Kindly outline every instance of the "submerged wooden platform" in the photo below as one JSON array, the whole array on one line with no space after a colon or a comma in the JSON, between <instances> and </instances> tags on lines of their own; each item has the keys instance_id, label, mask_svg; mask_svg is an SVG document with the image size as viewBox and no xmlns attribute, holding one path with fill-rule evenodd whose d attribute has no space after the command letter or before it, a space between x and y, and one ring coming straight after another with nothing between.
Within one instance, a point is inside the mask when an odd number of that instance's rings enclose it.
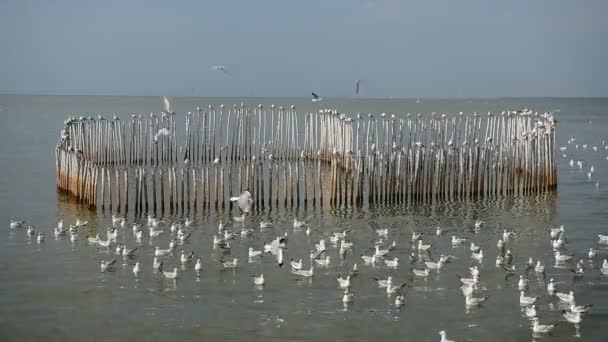
<instances>
[{"instance_id":1,"label":"submerged wooden platform","mask_svg":"<svg viewBox=\"0 0 608 342\"><path fill-rule=\"evenodd\" d=\"M232 207L229 198L248 188L254 196L254 208L318 206L325 207L366 206L376 204L398 205L405 203L462 200L480 196L518 196L547 191L556 187L555 138L556 121L551 113L533 114L529 111L506 111L499 114L417 115L349 115L330 110L304 114L298 114L293 106L289 108L235 105L230 107L209 108L186 114L184 131L180 131L179 116L173 113L134 115L129 118L67 118L56 149L56 173L58 190L69 192L79 201L92 207L115 212L134 210L139 213L174 213L207 208L220 210Z\"/></svg>"}]
</instances>

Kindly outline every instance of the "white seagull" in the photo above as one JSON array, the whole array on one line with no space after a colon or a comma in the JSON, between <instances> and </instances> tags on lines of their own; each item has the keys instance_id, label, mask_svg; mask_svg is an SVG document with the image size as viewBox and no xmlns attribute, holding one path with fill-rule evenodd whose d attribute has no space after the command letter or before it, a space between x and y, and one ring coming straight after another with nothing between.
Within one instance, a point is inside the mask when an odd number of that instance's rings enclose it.
<instances>
[{"instance_id":1,"label":"white seagull","mask_svg":"<svg viewBox=\"0 0 608 342\"><path fill-rule=\"evenodd\" d=\"M253 280L255 285L260 286L264 285L265 281L264 275L262 274L258 275L260 276L253 276Z\"/></svg>"},{"instance_id":2,"label":"white seagull","mask_svg":"<svg viewBox=\"0 0 608 342\"><path fill-rule=\"evenodd\" d=\"M178 268L174 268L173 272L164 271L162 272L163 276L169 279L174 279L174 280L178 278Z\"/></svg>"},{"instance_id":3,"label":"white seagull","mask_svg":"<svg viewBox=\"0 0 608 342\"><path fill-rule=\"evenodd\" d=\"M520 291L520 305L530 305L534 304L537 298L538 297L531 297L525 296L525 295L524 291Z\"/></svg>"}]
</instances>

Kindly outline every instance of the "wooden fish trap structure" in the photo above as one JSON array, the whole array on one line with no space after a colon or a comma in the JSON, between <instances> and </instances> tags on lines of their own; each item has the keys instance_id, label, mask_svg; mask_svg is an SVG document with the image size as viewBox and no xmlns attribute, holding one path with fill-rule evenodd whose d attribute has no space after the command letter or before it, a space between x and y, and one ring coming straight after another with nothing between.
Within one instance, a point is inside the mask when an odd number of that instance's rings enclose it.
<instances>
[{"instance_id":1,"label":"wooden fish trap structure","mask_svg":"<svg viewBox=\"0 0 608 342\"><path fill-rule=\"evenodd\" d=\"M550 190L556 187L555 138L556 121L551 114L533 115L529 112L507 111L497 115L462 114L450 116L444 114L416 115L348 115L325 109L316 113L298 114L294 107L248 107L242 105L210 107L185 114L185 131L178 131L177 115L170 113L134 115L127 119L73 118L66 119L56 151L57 187L90 207L119 212L188 214L192 210L223 210L233 208L229 198L249 189L253 196L253 210L281 207L353 207L466 200L479 196L521 196Z\"/></svg>"}]
</instances>

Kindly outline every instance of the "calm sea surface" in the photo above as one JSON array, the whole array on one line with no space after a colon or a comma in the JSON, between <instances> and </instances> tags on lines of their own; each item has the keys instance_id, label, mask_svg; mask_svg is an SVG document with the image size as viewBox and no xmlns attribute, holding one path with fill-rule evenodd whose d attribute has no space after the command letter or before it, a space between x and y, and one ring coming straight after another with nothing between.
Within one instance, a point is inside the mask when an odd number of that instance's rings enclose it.
<instances>
[{"instance_id":1,"label":"calm sea surface","mask_svg":"<svg viewBox=\"0 0 608 342\"><path fill-rule=\"evenodd\" d=\"M608 153L602 140L608 140L608 99L518 99L462 100L328 99L316 104L307 99L176 98L176 110L181 117L198 106L233 104L295 105L301 113L328 107L351 113L444 113L500 111L527 107L537 111L559 110L557 144L568 148L558 152L559 183L556 192L522 198L496 198L465 202L358 210L272 210L248 218L245 227L257 228L253 237L233 240L231 254L242 262L235 271L219 271L220 252L211 246L219 221L230 222L228 229L239 231L242 225L231 221L235 213L198 212L190 239L165 261L166 269L179 266L178 252L184 250L203 257L203 270L198 279L189 265L176 282L163 279L152 271L153 246L167 248L170 238L167 225L165 233L151 241L147 234L138 246L131 231L134 217L128 217L127 228L120 230L119 240L131 247L138 247L137 258L143 270L137 280L131 272L133 261L120 258L115 273L99 273L100 260L117 258L112 253L88 244L84 236L98 232L103 236L111 224L110 213L80 208L55 191L54 148L66 115L120 115L160 111L160 97L22 96L0 95L0 115L2 122L0 146L0 341L44 339L54 341L114 340L265 340L369 341L373 338L390 341L440 341L439 330L446 330L451 339L477 341L533 341L529 321L522 315L518 300L517 276L506 279L504 270L495 267L496 243L505 228L516 233L507 246L512 251L518 274L523 274L527 258L541 259L546 266L546 279L530 273L528 295L538 296L537 307L541 324L562 320L558 299L546 295L546 282L553 276L560 291L574 290L578 304L595 304L578 328L568 322L560 323L551 335L538 338L549 341L606 341L608 337L608 277L600 274L601 259L608 256L608 245L598 244L597 233L608 234ZM288 265L280 269L271 255L248 263L247 248L263 249L263 243L288 232L289 242L285 260L304 258L306 266L315 242L343 229L351 229L348 237L355 245L343 260L335 247L328 243L329 267L316 267L314 278L305 280L291 274ZM482 295L490 298L481 306L467 311L456 275L468 275L468 266L473 265L468 245L452 249L450 235L464 236L482 247L485 257L481 265ZM411 232L425 232L424 242L432 244L430 258L436 260L441 253L455 255L455 260L427 278L412 279L410 268L423 268L421 261L409 262ZM554 267L548 231L550 227L565 224L567 244L564 252L586 260L583 280L572 283L573 260L564 267ZM364 266L360 254L370 255L376 228L389 228L389 243L396 239L398 248L390 254L401 258L398 270L389 270L380 262L376 267ZM405 305L399 310L371 278L388 276L410 285ZM353 263L359 263L360 275L353 280L354 303L344 307L336 280L338 274L347 274ZM54 239L52 231L59 219L71 224L77 218L90 221L73 244L69 238ZM26 238L25 229L9 230L9 219L24 219L46 234L46 242L39 244ZM293 228L293 218L305 219L312 229L311 236ZM267 280L264 289L253 287L252 276L263 272ZM595 260L587 260L586 251L592 246L599 250ZM477 233L472 226L477 219L487 222ZM258 229L260 220L272 221L272 228ZM434 233L437 226L445 227L444 236L437 238ZM589 181L587 174L592 164L596 168ZM576 143L566 144L574 136Z\"/></svg>"}]
</instances>

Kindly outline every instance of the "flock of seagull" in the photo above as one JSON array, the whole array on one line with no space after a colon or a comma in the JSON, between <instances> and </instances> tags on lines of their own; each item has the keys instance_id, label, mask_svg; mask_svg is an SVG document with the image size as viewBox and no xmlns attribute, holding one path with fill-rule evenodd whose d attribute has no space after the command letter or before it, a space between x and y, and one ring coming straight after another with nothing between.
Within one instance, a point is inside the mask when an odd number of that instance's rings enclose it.
<instances>
[{"instance_id":1,"label":"flock of seagull","mask_svg":"<svg viewBox=\"0 0 608 342\"><path fill-rule=\"evenodd\" d=\"M194 252L187 253L183 250L177 253L178 246L188 240L195 226L194 222L189 219L179 222L166 223L152 216L147 217L147 227L136 223L132 224L132 233L137 242L141 242L146 227L151 239L164 233L167 228L172 237L168 247L154 246L152 269L162 277L175 282L181 277L178 266L168 271L164 265L173 260L182 265L194 265L193 269L197 276L202 272L202 256L195 256ZM250 246L247 253L250 262L265 255L273 255L279 268L287 267L294 276L305 278L314 278L316 268L329 266L332 261L328 253L328 242L336 248L341 258L352 257L353 242L349 240L349 230L344 230L319 238L305 263L303 258L291 259L286 266L284 260L289 241L287 232L264 244L263 249L258 250ZM505 279L518 275L517 287L520 294L519 299L523 315L530 319L532 332L536 334L548 334L561 322L541 323L541 315L535 304L541 294L532 294L527 291L530 283L529 276L535 274L544 277L545 267L542 260L528 259L525 265L514 265L512 252L508 247L511 240L515 238L513 231L504 230L496 245L499 252L495 261L496 267L504 271ZM438 272L456 260L455 256L439 253L438 260L432 260L430 253L435 247L423 233L412 232L408 265L409 273L407 282L397 282L390 274L383 279L371 277L380 289L393 298L394 306L399 308L405 304L407 295L415 278L426 278L433 272ZM452 235L446 238L442 227L437 227L435 233L437 239L447 238L453 248L469 248L473 265L469 267L470 275L458 277L467 310L483 305L489 298L483 295L484 289L480 267L484 260L484 250L470 237ZM388 242L389 228L374 229L377 239L369 250L371 254L360 255L360 260L365 266L376 267L384 265L388 270L397 270L402 264L398 257L391 257L392 252L399 247L396 241ZM120 230L127 230L127 218L112 215L112 225L103 239L100 234L85 237L89 244L112 251L126 260L138 258L138 247L130 248L118 240ZM546 295L554 299L562 308L563 320L578 326L592 305L579 305L572 290L559 291L552 277L546 287ZM231 253L231 241L237 237L246 238L255 233L256 229L243 227L240 231L231 231L220 221L217 232L213 237L213 248L221 250L226 257ZM554 262L556 267L565 265L576 258L563 252L566 245L565 226L551 228L546 232L551 247L554 251ZM336 280L342 303L348 305L355 301L354 279L362 274L355 260L348 273L337 276ZM67 228L61 220L53 230L53 235L57 238L68 236L73 243L78 239L80 228L87 226L88 222L77 220ZM233 217L236 222L244 222L252 204L251 193L246 191L239 196L232 198L242 210L243 216ZM25 228L27 236L39 243L44 243L44 232L35 232L35 228L24 221L10 221L10 229ZM573 283L581 280L587 272L585 260L580 258L572 269ZM223 257L219 262L219 269L236 269L241 266L237 257L226 261ZM100 272L110 272L115 269L118 259L100 261ZM311 234L310 225L295 218L292 228L305 230L307 237ZM264 273L252 276L252 284L262 290L265 283ZM133 276L138 278L144 267L137 260L132 267ZM590 247L586 257L591 261L598 257L597 248ZM478 233L484 229L484 221L476 220L473 230ZM604 257L600 271L608 277L608 260ZM608 244L608 235L599 234L597 239L599 244ZM261 221L259 225L260 229L271 227L273 223ZM443 329L440 333L442 342L450 342Z\"/></svg>"},{"instance_id":2,"label":"flock of seagull","mask_svg":"<svg viewBox=\"0 0 608 342\"><path fill-rule=\"evenodd\" d=\"M349 237L351 231L323 232L308 255L285 261L291 235L286 231L260 246L247 246L248 261L252 262L266 256L273 256L279 269L286 269L297 278L315 278L315 269L328 267L334 263L328 251L331 245L342 260L350 259L348 271L336 275L337 297L346 307L356 301L357 282L370 281L389 297L396 308L406 305L406 298L416 279L426 279L433 273L448 267L461 259L440 249L438 242L442 239L455 250L466 248L470 254L468 275L457 276L467 310L481 307L491 298L484 293L487 289L481 269L487 257L476 238L480 232L489 231L484 222L478 219L472 227L473 235L451 235L442 227L437 227L433 233L412 232L407 260L402 260L394 254L396 249L404 250L395 240L391 240L392 232L387 228L374 229L375 239L370 246L357 246L359 251L368 251L356 256L354 252L354 243ZM497 256L493 262L497 270L504 273L505 280L516 279L521 314L529 320L533 336L548 334L559 324L573 324L577 330L592 305L579 303L572 288L594 269L588 265L597 260L602 260L599 272L608 277L608 259L601 257L596 245L588 248L585 256L567 254L566 228L562 225L545 230L547 241L553 252L553 260L549 261L518 256L519 260L528 260L523 264L516 264L510 245L517 236L515 232L504 229L496 242ZM136 278L147 269L170 281L178 281L183 272L194 271L198 278L203 270L203 256L180 249L196 229L196 223L191 219L169 222L150 216L144 222L127 224L127 218L113 215L112 222L105 235L85 236L90 245L107 250L126 261L133 260L131 272ZM242 268L243 263L237 258L231 257L233 240L240 238L244 241L257 232L273 226L272 222L260 221L259 228L247 228L248 215L253 204L251 192L245 191L232 199L240 209L243 215L234 217L233 221L242 223L240 230L230 230L228 224L219 221L217 232L209 242L222 256L218 261L218 270ZM566 288L551 277L541 293L531 291L532 276L545 279L545 267L551 266L570 274L573 282ZM89 222L78 220L67 226L60 220L52 232L56 239L68 238L75 243ZM154 238L164 234L171 236L169 246L154 245L152 265L142 265L138 259L148 251L140 248L144 235L148 236L152 245ZM41 244L45 242L45 234L24 221L10 220L9 229L25 230L27 238ZM537 303L541 297L557 305L561 310L563 320L550 322L546 319ZM309 239L315 230L304 221L293 218L293 229L303 231ZM112 272L118 264L118 258L100 261L100 273ZM263 290L266 281L263 272L252 276L252 285ZM139 247L129 247L119 237L130 230ZM387 269L386 277L379 278L366 274L369 267ZM608 246L608 234L597 234L597 244ZM393 277L397 271L402 275L405 269L407 281L396 281ZM439 333L442 342L452 342L446 331L442 329ZM590 180L595 170L591 165L588 175ZM173 268L166 266L171 263L183 266ZM573 145L576 140L572 139L567 142ZM582 169L583 162L576 163Z\"/></svg>"}]
</instances>

